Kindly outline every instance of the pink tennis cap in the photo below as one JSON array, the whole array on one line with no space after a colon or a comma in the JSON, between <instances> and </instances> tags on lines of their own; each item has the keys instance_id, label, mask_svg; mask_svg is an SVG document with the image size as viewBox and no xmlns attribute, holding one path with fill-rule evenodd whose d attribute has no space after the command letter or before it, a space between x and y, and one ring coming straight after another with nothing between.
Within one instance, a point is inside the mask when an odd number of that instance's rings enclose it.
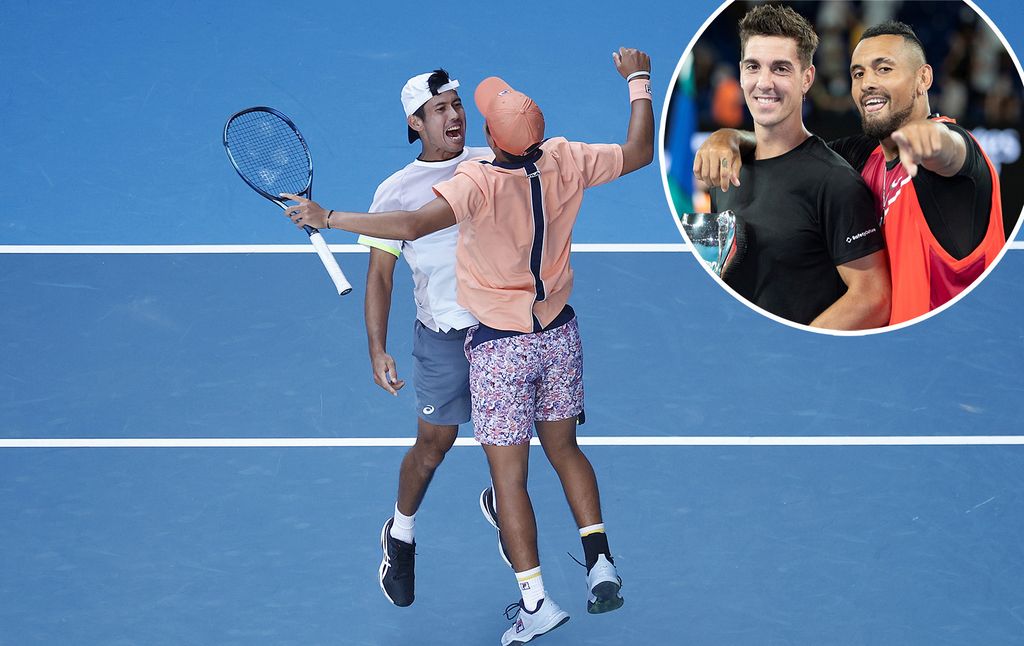
<instances>
[{"instance_id":1,"label":"pink tennis cap","mask_svg":"<svg viewBox=\"0 0 1024 646\"><path fill-rule=\"evenodd\" d=\"M519 156L526 154L527 150L543 141L545 124L543 114L534 101L524 94L513 89L504 81L497 77L488 77L479 84L474 94L476 106L485 119L492 138L500 149L511 154Z\"/></svg>"}]
</instances>

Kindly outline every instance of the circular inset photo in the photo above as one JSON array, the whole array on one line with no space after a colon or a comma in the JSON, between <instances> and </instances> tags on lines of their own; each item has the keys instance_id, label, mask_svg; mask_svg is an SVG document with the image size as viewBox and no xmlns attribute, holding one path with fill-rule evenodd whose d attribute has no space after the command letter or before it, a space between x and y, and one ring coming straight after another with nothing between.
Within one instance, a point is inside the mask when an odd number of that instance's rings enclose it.
<instances>
[{"instance_id":1,"label":"circular inset photo","mask_svg":"<svg viewBox=\"0 0 1024 646\"><path fill-rule=\"evenodd\" d=\"M662 117L661 159L665 188L677 226L705 270L740 300L774 320L806 329L850 336L897 329L932 316L959 301L993 269L1019 228L1024 197L1024 163L1021 159L1021 132L1024 102L1020 61L982 10L968 2L803 2L726 2L710 17L679 60Z\"/></svg>"}]
</instances>

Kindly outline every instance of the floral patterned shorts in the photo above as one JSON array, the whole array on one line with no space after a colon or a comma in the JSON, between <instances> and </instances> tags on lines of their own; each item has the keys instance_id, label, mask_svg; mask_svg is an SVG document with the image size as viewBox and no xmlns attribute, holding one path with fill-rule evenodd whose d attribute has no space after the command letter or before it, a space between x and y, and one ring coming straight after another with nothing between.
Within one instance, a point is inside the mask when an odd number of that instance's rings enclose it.
<instances>
[{"instance_id":1,"label":"floral patterned shorts","mask_svg":"<svg viewBox=\"0 0 1024 646\"><path fill-rule=\"evenodd\" d=\"M577 322L575 318L563 325L546 331L523 334L486 341L472 348L473 328L467 336L465 350L470 363L470 388L472 396L472 417L476 438L481 444L498 445L512 445L528 443L533 435L534 421L556 421L577 416L583 409L584 400L582 347Z\"/></svg>"}]
</instances>

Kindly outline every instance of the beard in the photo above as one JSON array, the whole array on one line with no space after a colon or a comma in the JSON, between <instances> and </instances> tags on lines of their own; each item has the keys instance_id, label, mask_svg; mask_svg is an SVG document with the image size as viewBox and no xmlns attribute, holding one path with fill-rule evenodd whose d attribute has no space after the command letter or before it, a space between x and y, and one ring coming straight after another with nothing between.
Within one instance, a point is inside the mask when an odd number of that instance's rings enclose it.
<instances>
[{"instance_id":1,"label":"beard","mask_svg":"<svg viewBox=\"0 0 1024 646\"><path fill-rule=\"evenodd\" d=\"M892 112L889 117L882 119L874 119L869 121L866 113L862 112L862 128L865 135L879 141L889 138L892 133L903 125L911 115L914 107L913 102L903 110Z\"/></svg>"}]
</instances>

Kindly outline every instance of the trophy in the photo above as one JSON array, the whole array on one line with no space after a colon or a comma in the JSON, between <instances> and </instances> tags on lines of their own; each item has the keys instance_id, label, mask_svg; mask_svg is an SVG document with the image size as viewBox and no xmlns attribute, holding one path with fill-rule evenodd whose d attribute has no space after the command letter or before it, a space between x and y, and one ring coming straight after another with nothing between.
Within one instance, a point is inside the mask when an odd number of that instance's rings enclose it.
<instances>
[{"instance_id":1,"label":"trophy","mask_svg":"<svg viewBox=\"0 0 1024 646\"><path fill-rule=\"evenodd\" d=\"M720 278L726 270L736 262L738 249L737 232L737 218L733 211L727 210L720 213L683 213L680 219L686 235L694 249L707 266Z\"/></svg>"}]
</instances>

